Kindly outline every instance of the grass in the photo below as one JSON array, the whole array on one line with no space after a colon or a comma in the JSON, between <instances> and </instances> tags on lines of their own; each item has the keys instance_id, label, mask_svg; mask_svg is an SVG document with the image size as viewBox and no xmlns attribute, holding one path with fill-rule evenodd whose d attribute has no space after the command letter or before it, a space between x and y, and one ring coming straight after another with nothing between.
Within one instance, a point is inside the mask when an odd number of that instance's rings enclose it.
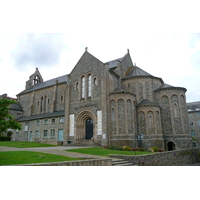
<instances>
[{"instance_id":1,"label":"grass","mask_svg":"<svg viewBox=\"0 0 200 200\"><path fill-rule=\"evenodd\" d=\"M50 154L38 152L26 151L8 151L4 152L0 152L0 165L11 165L22 164L39 163L58 162L65 161L80 160L80 159L63 156Z\"/></svg>"},{"instance_id":2,"label":"grass","mask_svg":"<svg viewBox=\"0 0 200 200\"><path fill-rule=\"evenodd\" d=\"M109 154L113 154L126 155L135 155L135 151L128 151L114 150L106 149L98 147L92 147L90 148L85 148L75 149L65 150L68 151L75 152L79 153L95 155L104 156L109 156ZM136 155L149 154L153 153L152 152L142 151L136 151Z\"/></svg>"},{"instance_id":3,"label":"grass","mask_svg":"<svg viewBox=\"0 0 200 200\"><path fill-rule=\"evenodd\" d=\"M42 143L31 142L27 142L11 141L0 141L0 146L15 147L20 148L24 148L39 147L52 147L57 145L44 144Z\"/></svg>"}]
</instances>

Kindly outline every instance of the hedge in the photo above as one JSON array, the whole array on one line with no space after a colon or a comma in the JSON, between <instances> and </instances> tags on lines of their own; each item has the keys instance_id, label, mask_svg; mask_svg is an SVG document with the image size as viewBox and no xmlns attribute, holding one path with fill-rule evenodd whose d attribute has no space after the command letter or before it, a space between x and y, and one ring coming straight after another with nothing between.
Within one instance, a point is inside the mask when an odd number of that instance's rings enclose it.
<instances>
[{"instance_id":1,"label":"hedge","mask_svg":"<svg viewBox=\"0 0 200 200\"><path fill-rule=\"evenodd\" d=\"M11 137L9 136L0 136L0 141L11 141Z\"/></svg>"}]
</instances>

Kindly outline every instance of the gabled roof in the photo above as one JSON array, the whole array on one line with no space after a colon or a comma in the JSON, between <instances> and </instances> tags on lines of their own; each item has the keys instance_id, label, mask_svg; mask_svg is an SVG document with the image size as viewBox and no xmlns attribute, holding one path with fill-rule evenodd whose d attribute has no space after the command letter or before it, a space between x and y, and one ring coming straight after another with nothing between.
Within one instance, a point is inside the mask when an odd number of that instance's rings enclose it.
<instances>
[{"instance_id":1,"label":"gabled roof","mask_svg":"<svg viewBox=\"0 0 200 200\"><path fill-rule=\"evenodd\" d=\"M64 110L60 111L58 111L50 113L39 114L37 115L28 116L24 116L20 118L16 119L20 122L21 121L26 121L39 119L50 118L55 117L64 116L65 114Z\"/></svg>"},{"instance_id":2,"label":"gabled roof","mask_svg":"<svg viewBox=\"0 0 200 200\"><path fill-rule=\"evenodd\" d=\"M32 91L41 89L47 87L57 84L56 83L56 81L58 81L57 83L62 83L67 82L67 75L65 75L58 77L41 83L39 83L37 84L26 90L25 90L18 94L18 95L21 94L27 93Z\"/></svg>"}]
</instances>

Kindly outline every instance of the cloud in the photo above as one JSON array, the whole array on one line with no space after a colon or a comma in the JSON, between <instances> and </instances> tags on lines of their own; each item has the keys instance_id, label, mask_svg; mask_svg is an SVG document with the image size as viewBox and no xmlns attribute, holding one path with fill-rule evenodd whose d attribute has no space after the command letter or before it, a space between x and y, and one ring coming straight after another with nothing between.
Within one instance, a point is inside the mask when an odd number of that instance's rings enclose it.
<instances>
[{"instance_id":1,"label":"cloud","mask_svg":"<svg viewBox=\"0 0 200 200\"><path fill-rule=\"evenodd\" d=\"M37 66L41 68L46 67L51 67L59 64L62 51L66 49L67 48L64 44L62 40L62 34L47 33L45 34L34 34L28 33L30 34L23 34L19 36L16 36L17 43L13 48L10 54L16 68L21 69L19 70L24 70L29 66Z\"/></svg>"}]
</instances>

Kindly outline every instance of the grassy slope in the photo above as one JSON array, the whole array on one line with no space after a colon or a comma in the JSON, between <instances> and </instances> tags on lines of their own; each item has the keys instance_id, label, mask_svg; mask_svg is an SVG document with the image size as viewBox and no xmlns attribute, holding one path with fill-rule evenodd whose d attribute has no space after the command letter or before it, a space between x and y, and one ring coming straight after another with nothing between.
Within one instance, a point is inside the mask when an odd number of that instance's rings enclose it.
<instances>
[{"instance_id":1,"label":"grassy slope","mask_svg":"<svg viewBox=\"0 0 200 200\"><path fill-rule=\"evenodd\" d=\"M15 147L19 148L23 148L38 147L52 147L57 145L44 144L42 143L29 142L25 142L11 141L0 141L0 146Z\"/></svg>"},{"instance_id":2,"label":"grassy slope","mask_svg":"<svg viewBox=\"0 0 200 200\"><path fill-rule=\"evenodd\" d=\"M91 148L85 148L75 149L65 150L68 151L82 153L94 155L104 156L108 156L110 154L128 155L135 155L135 151L125 151L115 150L105 149L97 147L93 147ZM140 151L136 151L136 155L149 154L153 152Z\"/></svg>"},{"instance_id":3,"label":"grassy slope","mask_svg":"<svg viewBox=\"0 0 200 200\"><path fill-rule=\"evenodd\" d=\"M49 154L39 152L23 151L13 151L9 152L0 152L0 165L11 165L22 164L37 163L56 162L66 161L77 160L79 159L73 158L72 158L64 156Z\"/></svg>"}]
</instances>

